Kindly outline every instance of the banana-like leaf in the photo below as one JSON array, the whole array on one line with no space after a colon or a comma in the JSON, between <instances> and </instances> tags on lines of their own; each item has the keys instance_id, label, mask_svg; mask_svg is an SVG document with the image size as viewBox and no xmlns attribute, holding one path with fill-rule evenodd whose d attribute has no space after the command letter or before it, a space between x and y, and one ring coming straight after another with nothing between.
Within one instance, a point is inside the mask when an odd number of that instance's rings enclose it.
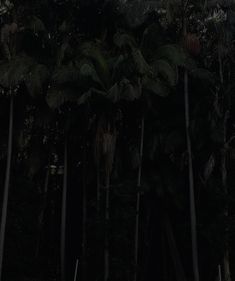
<instances>
[{"instance_id":1,"label":"banana-like leaf","mask_svg":"<svg viewBox=\"0 0 235 281\"><path fill-rule=\"evenodd\" d=\"M162 35L160 26L156 23L152 23L154 24L151 24L144 30L142 38L141 46L145 51L149 52L150 49L152 51L150 52L156 51L156 47L157 49L162 43L164 39Z\"/></svg>"},{"instance_id":2,"label":"banana-like leaf","mask_svg":"<svg viewBox=\"0 0 235 281\"><path fill-rule=\"evenodd\" d=\"M102 82L97 74L96 70L95 69L94 65L88 62L84 62L80 67L80 80L82 80L84 78L90 78L92 81L101 85L103 85Z\"/></svg>"},{"instance_id":3,"label":"banana-like leaf","mask_svg":"<svg viewBox=\"0 0 235 281\"><path fill-rule=\"evenodd\" d=\"M177 82L177 72L176 68L173 67L168 61L161 59L154 61L151 65L153 69L153 71L155 75L160 75L165 78L170 85L171 86L175 86Z\"/></svg>"},{"instance_id":4,"label":"banana-like leaf","mask_svg":"<svg viewBox=\"0 0 235 281\"><path fill-rule=\"evenodd\" d=\"M49 72L46 66L41 64L35 64L31 69L28 76L27 76L25 80L25 84L28 90L28 91L33 98L36 98L42 95L43 91L43 85L45 85L45 83L49 78Z\"/></svg>"},{"instance_id":5,"label":"banana-like leaf","mask_svg":"<svg viewBox=\"0 0 235 281\"><path fill-rule=\"evenodd\" d=\"M59 67L61 68L56 69L52 77L52 81L56 84L61 84L71 82L75 82L79 80L79 76L80 74L79 69L72 64L68 64L70 65L66 65Z\"/></svg>"},{"instance_id":6,"label":"banana-like leaf","mask_svg":"<svg viewBox=\"0 0 235 281\"><path fill-rule=\"evenodd\" d=\"M89 59L90 59L94 66L96 72L100 80L105 87L108 88L111 80L111 77L109 67L107 60L104 55L101 49L101 47L96 44L92 42L85 42L81 47L81 54L85 57Z\"/></svg>"},{"instance_id":7,"label":"banana-like leaf","mask_svg":"<svg viewBox=\"0 0 235 281\"><path fill-rule=\"evenodd\" d=\"M150 71L150 67L143 56L140 50L139 49L135 49L132 51L132 55L133 59L136 69L137 73L141 74L142 75L148 73Z\"/></svg>"},{"instance_id":8,"label":"banana-like leaf","mask_svg":"<svg viewBox=\"0 0 235 281\"><path fill-rule=\"evenodd\" d=\"M141 87L138 85L132 84L128 79L124 79L118 83L116 83L109 89L107 97L114 103L115 103L121 100L133 101L134 100L140 98L141 94Z\"/></svg>"},{"instance_id":9,"label":"banana-like leaf","mask_svg":"<svg viewBox=\"0 0 235 281\"><path fill-rule=\"evenodd\" d=\"M52 109L58 109L64 104L67 102L76 102L78 95L78 91L74 90L76 89L58 87L54 86L51 86L48 91L46 99L48 106Z\"/></svg>"},{"instance_id":10,"label":"banana-like leaf","mask_svg":"<svg viewBox=\"0 0 235 281\"><path fill-rule=\"evenodd\" d=\"M37 17L38 16L33 15L30 20L28 27L30 29L35 33L42 32L46 30L45 26L42 20Z\"/></svg>"},{"instance_id":11,"label":"banana-like leaf","mask_svg":"<svg viewBox=\"0 0 235 281\"><path fill-rule=\"evenodd\" d=\"M146 76L143 80L143 89L147 90L152 93L162 97L165 97L169 95L169 89L160 79L156 78L150 78Z\"/></svg>"},{"instance_id":12,"label":"banana-like leaf","mask_svg":"<svg viewBox=\"0 0 235 281\"><path fill-rule=\"evenodd\" d=\"M77 104L80 105L84 104L89 101L91 101L92 98L93 100L94 101L99 99L103 99L106 98L107 94L106 92L102 91L92 88L90 89L79 97L77 100Z\"/></svg>"},{"instance_id":13,"label":"banana-like leaf","mask_svg":"<svg viewBox=\"0 0 235 281\"><path fill-rule=\"evenodd\" d=\"M115 34L113 38L113 41L116 46L121 49L121 48L126 47L130 47L131 49L135 47L136 45L134 38L129 35L125 33L121 33L119 32Z\"/></svg>"},{"instance_id":14,"label":"banana-like leaf","mask_svg":"<svg viewBox=\"0 0 235 281\"><path fill-rule=\"evenodd\" d=\"M156 58L158 59L162 59L166 60L173 65L177 66L181 66L186 68L189 69L194 69L196 68L196 64L180 46L175 44L168 44L170 45L165 45L157 49L156 54Z\"/></svg>"},{"instance_id":15,"label":"banana-like leaf","mask_svg":"<svg viewBox=\"0 0 235 281\"><path fill-rule=\"evenodd\" d=\"M35 62L30 58L26 56L19 56L9 61L11 62L4 62L0 64L0 85L6 88L13 88L17 86L25 80L30 70L30 69Z\"/></svg>"},{"instance_id":16,"label":"banana-like leaf","mask_svg":"<svg viewBox=\"0 0 235 281\"><path fill-rule=\"evenodd\" d=\"M211 83L215 82L215 78L213 74L208 70L203 68L196 68L194 69L190 72L191 75L196 78L201 80L205 80Z\"/></svg>"},{"instance_id":17,"label":"banana-like leaf","mask_svg":"<svg viewBox=\"0 0 235 281\"><path fill-rule=\"evenodd\" d=\"M60 66L61 66L61 64L64 59L66 53L69 52L71 53L71 47L68 41L66 39L66 41L62 43L58 50L57 57L57 65Z\"/></svg>"}]
</instances>

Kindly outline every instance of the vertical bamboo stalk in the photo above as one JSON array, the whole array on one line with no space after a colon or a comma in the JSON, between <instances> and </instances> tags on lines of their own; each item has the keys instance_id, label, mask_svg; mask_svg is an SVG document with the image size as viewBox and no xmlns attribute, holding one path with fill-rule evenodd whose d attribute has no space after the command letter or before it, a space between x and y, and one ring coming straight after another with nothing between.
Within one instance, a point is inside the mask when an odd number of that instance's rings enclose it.
<instances>
[{"instance_id":1,"label":"vertical bamboo stalk","mask_svg":"<svg viewBox=\"0 0 235 281\"><path fill-rule=\"evenodd\" d=\"M140 196L141 198L140 191L141 182L142 168L143 149L144 137L144 131L145 121L144 117L142 117L141 124L141 128L140 147L140 160L138 173L137 184L137 190L136 209L135 228L135 241L134 258L135 266L134 277L134 281L137 281L138 269L138 261L139 241L139 222L140 202Z\"/></svg>"},{"instance_id":2,"label":"vertical bamboo stalk","mask_svg":"<svg viewBox=\"0 0 235 281\"><path fill-rule=\"evenodd\" d=\"M13 129L13 120L14 102L14 98L12 94L11 96L10 102L9 119L9 126L8 139L7 156L6 173L5 178L3 199L2 210L1 220L0 239L0 281L2 280L3 263L4 247L5 237L6 225L7 213L8 203L8 199L10 184L10 175L12 156L12 149Z\"/></svg>"}]
</instances>

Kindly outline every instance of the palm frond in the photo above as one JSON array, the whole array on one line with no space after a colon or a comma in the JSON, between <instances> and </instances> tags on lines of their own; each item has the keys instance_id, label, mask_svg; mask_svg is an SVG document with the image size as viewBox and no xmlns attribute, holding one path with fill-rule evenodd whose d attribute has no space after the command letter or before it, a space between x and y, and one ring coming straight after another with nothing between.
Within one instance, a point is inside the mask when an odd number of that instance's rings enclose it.
<instances>
[{"instance_id":1,"label":"palm frond","mask_svg":"<svg viewBox=\"0 0 235 281\"><path fill-rule=\"evenodd\" d=\"M31 96L34 98L41 96L43 92L43 87L45 83L49 78L49 72L46 66L41 64L35 64L31 69L28 76L27 76L25 80L25 84Z\"/></svg>"},{"instance_id":2,"label":"palm frond","mask_svg":"<svg viewBox=\"0 0 235 281\"><path fill-rule=\"evenodd\" d=\"M107 89L110 83L110 73L109 66L107 60L104 55L101 49L101 47L96 44L92 42L85 42L81 47L80 49L83 56L89 59L93 64L96 72L100 80Z\"/></svg>"},{"instance_id":3,"label":"palm frond","mask_svg":"<svg viewBox=\"0 0 235 281\"><path fill-rule=\"evenodd\" d=\"M132 52L132 56L137 73L141 75L145 74L150 71L150 67L146 61L143 55L139 49L134 49Z\"/></svg>"},{"instance_id":4,"label":"palm frond","mask_svg":"<svg viewBox=\"0 0 235 281\"><path fill-rule=\"evenodd\" d=\"M126 33L122 33L118 32L114 35L113 40L114 44L119 48L130 47L131 49L135 47L136 47L136 43L134 38Z\"/></svg>"},{"instance_id":5,"label":"palm frond","mask_svg":"<svg viewBox=\"0 0 235 281\"><path fill-rule=\"evenodd\" d=\"M79 69L72 64L68 64L70 65L64 65L56 69L52 77L52 81L56 84L61 84L70 82L74 82L79 80L79 76L80 74Z\"/></svg>"},{"instance_id":6,"label":"palm frond","mask_svg":"<svg viewBox=\"0 0 235 281\"><path fill-rule=\"evenodd\" d=\"M156 59L164 59L166 60L173 65L177 66L181 66L186 68L188 69L192 69L196 68L196 64L195 63L188 55L184 50L183 48L178 45L174 44L168 44L170 45L165 45L157 49L156 54Z\"/></svg>"},{"instance_id":7,"label":"palm frond","mask_svg":"<svg viewBox=\"0 0 235 281\"><path fill-rule=\"evenodd\" d=\"M35 63L33 59L29 57L25 56L19 56L9 61L11 62L3 62L0 66L0 85L6 88L13 88L17 86L25 80L30 70L31 66Z\"/></svg>"},{"instance_id":8,"label":"palm frond","mask_svg":"<svg viewBox=\"0 0 235 281\"><path fill-rule=\"evenodd\" d=\"M64 87L66 88L61 87L57 87L53 85L49 88L47 95L46 100L49 107L54 110L57 109L59 109L61 106L67 102L76 102L78 95L78 91L75 90L75 89Z\"/></svg>"},{"instance_id":9,"label":"palm frond","mask_svg":"<svg viewBox=\"0 0 235 281\"><path fill-rule=\"evenodd\" d=\"M157 78L152 78L145 76L143 80L143 89L148 91L153 94L163 97L165 97L169 95L169 87L159 79Z\"/></svg>"},{"instance_id":10,"label":"palm frond","mask_svg":"<svg viewBox=\"0 0 235 281\"><path fill-rule=\"evenodd\" d=\"M36 16L34 14L30 19L28 26L28 28L34 32L35 33L42 32L46 30L45 26L42 20Z\"/></svg>"},{"instance_id":11,"label":"palm frond","mask_svg":"<svg viewBox=\"0 0 235 281\"><path fill-rule=\"evenodd\" d=\"M176 67L173 67L168 61L161 59L154 61L151 65L153 69L154 74L162 76L169 84L171 86L175 86L177 82L177 71Z\"/></svg>"}]
</instances>

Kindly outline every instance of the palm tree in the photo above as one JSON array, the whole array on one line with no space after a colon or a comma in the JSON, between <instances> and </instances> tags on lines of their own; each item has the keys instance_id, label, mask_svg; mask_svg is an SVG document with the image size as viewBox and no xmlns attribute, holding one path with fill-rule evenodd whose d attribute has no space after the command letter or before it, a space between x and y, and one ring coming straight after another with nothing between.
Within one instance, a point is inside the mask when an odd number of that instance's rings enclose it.
<instances>
[{"instance_id":1,"label":"palm tree","mask_svg":"<svg viewBox=\"0 0 235 281\"><path fill-rule=\"evenodd\" d=\"M10 172L11 168L12 150L13 129L13 120L14 100L13 95L10 100L9 121L9 131L8 140L7 157L6 176L5 174L4 192L2 210L1 220L0 239L0 280L2 280L2 269L3 263L4 245L5 235L6 225L7 213L8 199L10 183Z\"/></svg>"},{"instance_id":2,"label":"palm tree","mask_svg":"<svg viewBox=\"0 0 235 281\"><path fill-rule=\"evenodd\" d=\"M6 225L7 214L8 198L9 191L10 185L10 174L12 151L13 123L14 101L14 92L17 92L20 84L24 82L26 86L32 85L34 90L37 89L37 93L41 93L40 89L45 81L46 76L44 71L44 67L38 64L32 59L26 56L17 56L17 57L8 62L3 62L0 66L0 71L1 75L0 82L1 86L8 90L11 98L10 104L9 117L9 129L8 144L7 159L6 174L4 188L4 192L2 210L1 224L0 237L0 281L2 277L2 269L4 249L4 244ZM43 69L42 75L35 76L34 74L41 66ZM35 92L29 89L29 93L33 96ZM32 76L29 74L32 73Z\"/></svg>"},{"instance_id":3,"label":"palm tree","mask_svg":"<svg viewBox=\"0 0 235 281\"><path fill-rule=\"evenodd\" d=\"M60 248L61 252L60 256L61 260L61 281L67 280L66 279L65 265L66 259L66 224L67 196L67 186L68 176L67 178L68 172L68 143L67 136L65 136L64 147L64 165L63 184L62 198L61 217L61 242L60 240L61 246Z\"/></svg>"}]
</instances>

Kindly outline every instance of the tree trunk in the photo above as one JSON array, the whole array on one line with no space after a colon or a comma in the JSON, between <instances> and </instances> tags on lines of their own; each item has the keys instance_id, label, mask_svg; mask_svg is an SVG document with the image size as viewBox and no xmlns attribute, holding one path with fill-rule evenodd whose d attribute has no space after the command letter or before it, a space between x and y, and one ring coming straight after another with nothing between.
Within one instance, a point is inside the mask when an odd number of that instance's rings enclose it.
<instances>
[{"instance_id":1,"label":"tree trunk","mask_svg":"<svg viewBox=\"0 0 235 281\"><path fill-rule=\"evenodd\" d=\"M106 187L105 206L105 232L104 251L104 281L108 281L109 277L109 270L110 266L109 261L110 261L109 250L109 224L110 214L109 210L110 206L110 173L108 170L106 177Z\"/></svg>"},{"instance_id":2,"label":"tree trunk","mask_svg":"<svg viewBox=\"0 0 235 281\"><path fill-rule=\"evenodd\" d=\"M12 153L12 149L13 129L13 120L14 102L14 98L15 97L11 96L10 104L9 117L9 128L8 139L7 158L6 171L4 187L2 210L1 219L0 240L0 281L2 280L3 263L4 245L5 237L6 223L7 215L8 199L10 183L10 173L11 167Z\"/></svg>"},{"instance_id":3,"label":"tree trunk","mask_svg":"<svg viewBox=\"0 0 235 281\"><path fill-rule=\"evenodd\" d=\"M195 198L194 193L194 180L193 167L192 154L191 141L189 129L190 120L189 109L189 103L188 82L188 72L186 69L184 72L184 86L185 108L185 119L186 133L186 137L188 156L188 161L189 183L189 189L190 209L191 225L191 229L192 251L193 270L194 276L194 281L199 281L199 277L198 256L197 239L196 218Z\"/></svg>"},{"instance_id":4,"label":"tree trunk","mask_svg":"<svg viewBox=\"0 0 235 281\"><path fill-rule=\"evenodd\" d=\"M97 184L97 195L96 193L97 199L96 197L97 203L96 201L97 205L97 218L99 218L100 210L100 196L101 198L100 193L100 161L101 160L97 159L97 169L96 173L97 173L96 177L98 178L96 178Z\"/></svg>"},{"instance_id":5,"label":"tree trunk","mask_svg":"<svg viewBox=\"0 0 235 281\"><path fill-rule=\"evenodd\" d=\"M86 275L87 267L86 269L87 263L86 257L87 245L87 235L86 237L87 231L86 227L87 225L87 196L86 187L87 189L86 182L86 149L84 146L83 159L83 200L82 198L83 203L83 207L82 228L82 280L85 281L86 281Z\"/></svg>"},{"instance_id":6,"label":"tree trunk","mask_svg":"<svg viewBox=\"0 0 235 281\"><path fill-rule=\"evenodd\" d=\"M229 111L227 110L224 115L223 132L223 147L221 153L221 163L222 183L223 189L226 195L228 195L227 178L227 169L226 165L227 153L227 149L226 145L227 141L227 123L229 116ZM228 229L226 229L225 245L223 261L224 271L224 280L227 281L231 281L230 263L229 256L228 233L227 235ZM223 62L222 57L219 49L218 48L219 73L221 86L224 82L223 67ZM226 205L225 210L225 217L228 217L228 205Z\"/></svg>"},{"instance_id":7,"label":"tree trunk","mask_svg":"<svg viewBox=\"0 0 235 281\"><path fill-rule=\"evenodd\" d=\"M227 164L226 166L227 158L227 149L226 145L227 139L227 121L229 117L229 113L228 110L225 114L224 119L224 134L223 147L221 153L221 163L222 181L222 185L226 196L228 195L227 176ZM225 244L224 255L223 259L224 271L224 280L227 281L231 281L230 262L229 255L229 251L228 232L229 230L227 226L226 229L226 233L225 240L226 238ZM226 204L225 211L225 217L227 218L229 214L228 213L228 204Z\"/></svg>"},{"instance_id":8,"label":"tree trunk","mask_svg":"<svg viewBox=\"0 0 235 281\"><path fill-rule=\"evenodd\" d=\"M140 156L140 160L138 173L137 184L137 190L136 209L135 228L135 241L134 258L135 266L134 277L134 281L137 281L138 269L138 260L139 240L139 222L140 202L140 195L141 197L140 190L141 183L142 167L143 150L144 134L144 128L145 122L144 117L142 117L141 124L141 131L140 146L140 150L139 152Z\"/></svg>"},{"instance_id":9,"label":"tree trunk","mask_svg":"<svg viewBox=\"0 0 235 281\"><path fill-rule=\"evenodd\" d=\"M38 219L38 230L39 232L37 244L35 254L35 258L37 259L39 255L40 247L41 242L42 238L43 231L44 217L47 204L48 187L49 183L50 168L50 164L49 164L47 169L46 174L43 193L43 200L41 210Z\"/></svg>"},{"instance_id":10,"label":"tree trunk","mask_svg":"<svg viewBox=\"0 0 235 281\"><path fill-rule=\"evenodd\" d=\"M170 252L172 257L175 270L176 280L179 281L186 281L186 277L185 274L181 260L180 256L175 239L171 223L168 216L166 216L165 226L166 234L169 246Z\"/></svg>"},{"instance_id":11,"label":"tree trunk","mask_svg":"<svg viewBox=\"0 0 235 281\"><path fill-rule=\"evenodd\" d=\"M60 268L61 272L61 281L65 281L66 275L65 277L66 272L65 274L66 264L65 266L66 258L66 223L67 195L67 186L68 160L68 153L67 148L68 150L67 143L67 138L65 139L64 148L64 168L63 183L62 200L61 219L61 250L60 256L61 262Z\"/></svg>"}]
</instances>

